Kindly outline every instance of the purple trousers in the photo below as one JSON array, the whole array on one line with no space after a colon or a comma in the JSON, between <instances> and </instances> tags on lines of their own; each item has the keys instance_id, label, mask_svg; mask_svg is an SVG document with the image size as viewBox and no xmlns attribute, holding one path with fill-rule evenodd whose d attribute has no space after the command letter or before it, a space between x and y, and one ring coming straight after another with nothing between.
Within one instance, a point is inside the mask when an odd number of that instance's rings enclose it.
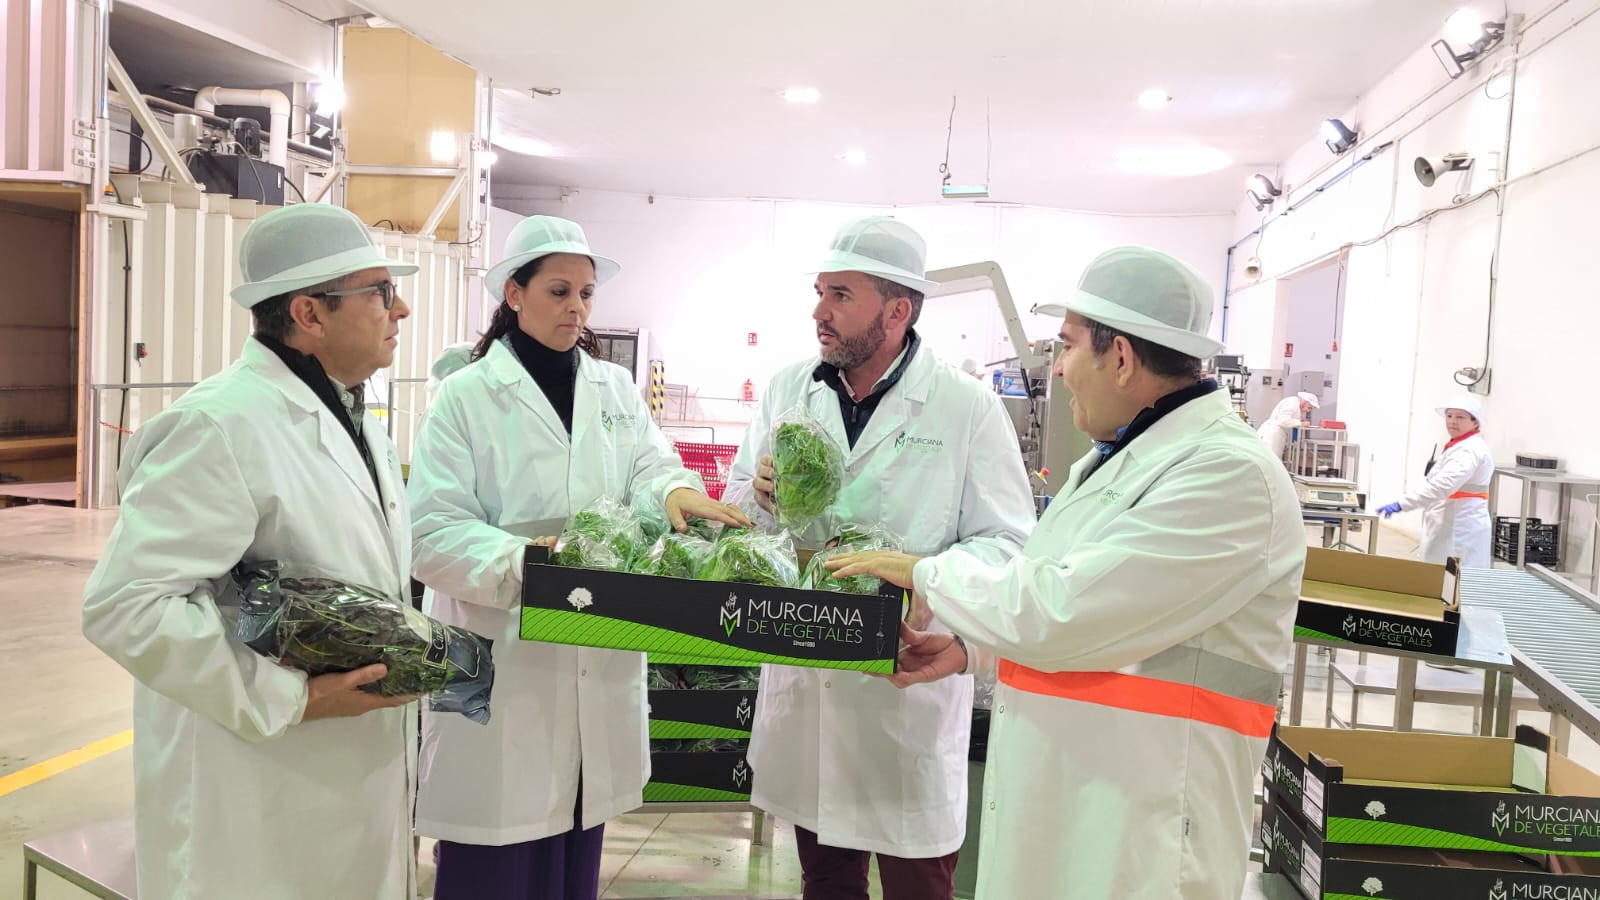
<instances>
[{"instance_id":1,"label":"purple trousers","mask_svg":"<svg viewBox=\"0 0 1600 900\"><path fill-rule=\"evenodd\" d=\"M437 845L437 869L434 900L597 900L600 891L599 872L602 857L604 824L582 831L576 811L573 830L539 840L502 846L489 846L439 841ZM580 780L578 806L581 810L582 788Z\"/></svg>"}]
</instances>

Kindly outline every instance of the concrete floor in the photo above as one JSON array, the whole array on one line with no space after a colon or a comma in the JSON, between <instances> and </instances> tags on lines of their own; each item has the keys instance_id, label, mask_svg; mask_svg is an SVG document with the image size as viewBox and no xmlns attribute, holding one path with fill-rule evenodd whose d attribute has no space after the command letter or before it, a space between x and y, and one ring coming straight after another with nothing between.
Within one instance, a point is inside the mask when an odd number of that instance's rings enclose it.
<instances>
[{"instance_id":1,"label":"concrete floor","mask_svg":"<svg viewBox=\"0 0 1600 900\"><path fill-rule=\"evenodd\" d=\"M0 699L0 777L121 732L130 727L130 677L82 638L79 626L81 589L115 520L115 513L32 506L0 510L0 657L0 683L13 685ZM642 814L622 817L608 827L603 868L607 898L688 897L798 897L800 888L798 863L788 825L779 822L771 846L752 846L749 814ZM21 846L24 841L72 829L84 823L129 815L131 805L131 752L123 748L0 797L0 900L21 897ZM1417 727L1469 732L1472 713L1466 708L1418 704ZM1308 671L1307 724L1321 725L1326 687L1324 658L1313 653ZM41 879L41 900L66 900L87 895L46 873ZM1600 772L1600 747L1575 733L1571 755ZM1386 555L1410 556L1415 541L1386 529L1379 546ZM1392 703L1384 697L1363 701L1363 722L1384 722L1392 716ZM421 852L423 887L431 889L431 847L425 841ZM1548 715L1528 711L1520 721L1548 729Z\"/></svg>"}]
</instances>

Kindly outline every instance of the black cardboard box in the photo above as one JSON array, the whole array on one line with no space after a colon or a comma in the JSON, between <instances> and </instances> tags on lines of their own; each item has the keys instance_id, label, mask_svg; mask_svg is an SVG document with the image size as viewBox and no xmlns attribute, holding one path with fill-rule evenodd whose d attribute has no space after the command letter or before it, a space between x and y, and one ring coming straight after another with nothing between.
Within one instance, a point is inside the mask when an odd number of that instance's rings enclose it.
<instances>
[{"instance_id":1,"label":"black cardboard box","mask_svg":"<svg viewBox=\"0 0 1600 900\"><path fill-rule=\"evenodd\" d=\"M1460 627L1458 560L1452 559L1442 565L1309 547L1302 589L1295 622L1295 635L1333 642L1388 647L1441 656L1455 655Z\"/></svg>"},{"instance_id":2,"label":"black cardboard box","mask_svg":"<svg viewBox=\"0 0 1600 900\"><path fill-rule=\"evenodd\" d=\"M694 802L749 802L752 773L743 751L721 752L651 752L651 778L644 788L644 802L651 803Z\"/></svg>"},{"instance_id":3,"label":"black cardboard box","mask_svg":"<svg viewBox=\"0 0 1600 900\"><path fill-rule=\"evenodd\" d=\"M1275 803L1299 817L1308 836L1330 844L1399 846L1521 854L1600 855L1600 777L1550 749L1548 739L1534 728L1518 727L1516 739L1280 726L1275 729L1263 763L1263 775Z\"/></svg>"},{"instance_id":4,"label":"black cardboard box","mask_svg":"<svg viewBox=\"0 0 1600 900\"><path fill-rule=\"evenodd\" d=\"M1272 796L1262 812L1261 837L1266 871L1283 873L1308 900L1556 900L1593 900L1600 897L1600 876L1592 859L1580 862L1586 870L1558 872L1545 868L1535 860L1513 854L1388 846L1356 846L1325 843L1307 832L1302 822L1280 805L1280 797ZM1552 861L1571 858L1547 857Z\"/></svg>"},{"instance_id":5,"label":"black cardboard box","mask_svg":"<svg viewBox=\"0 0 1600 900\"><path fill-rule=\"evenodd\" d=\"M691 739L714 738L749 739L757 696L756 690L652 690L648 692L649 712L649 734L652 739Z\"/></svg>"},{"instance_id":6,"label":"black cardboard box","mask_svg":"<svg viewBox=\"0 0 1600 900\"><path fill-rule=\"evenodd\" d=\"M777 664L889 674L894 672L899 645L899 625L907 600L906 592L888 585L876 596L622 573L548 565L548 550L530 546L525 555L521 627L521 639L575 645L647 652L656 660L721 665Z\"/></svg>"}]
</instances>

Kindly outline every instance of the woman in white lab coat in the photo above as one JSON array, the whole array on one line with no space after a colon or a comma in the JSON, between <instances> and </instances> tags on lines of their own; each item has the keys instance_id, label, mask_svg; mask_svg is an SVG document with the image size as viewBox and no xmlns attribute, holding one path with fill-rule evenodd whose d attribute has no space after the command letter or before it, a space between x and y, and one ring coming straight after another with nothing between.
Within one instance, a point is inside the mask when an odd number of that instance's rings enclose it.
<instances>
[{"instance_id":1,"label":"woman in white lab coat","mask_svg":"<svg viewBox=\"0 0 1600 900\"><path fill-rule=\"evenodd\" d=\"M1402 511L1423 510L1422 537L1418 557L1427 562L1441 564L1451 557L1458 557L1464 567L1485 568L1492 566L1491 551L1492 524L1488 506L1488 490L1495 466L1491 450L1480 431L1484 416L1480 397L1465 394L1436 411L1443 416L1450 439L1439 459L1432 465L1421 488L1378 510L1386 518Z\"/></svg>"},{"instance_id":2,"label":"woman in white lab coat","mask_svg":"<svg viewBox=\"0 0 1600 900\"><path fill-rule=\"evenodd\" d=\"M1267 444L1274 456L1281 459L1286 449L1291 431L1305 424L1307 415L1312 411L1321 407L1318 398L1309 392L1301 392L1296 395L1285 398L1276 405L1268 418L1257 432Z\"/></svg>"},{"instance_id":3,"label":"woman in white lab coat","mask_svg":"<svg viewBox=\"0 0 1600 900\"><path fill-rule=\"evenodd\" d=\"M742 515L709 498L653 422L628 372L593 357L593 334L586 329L593 291L620 267L592 253L576 223L538 215L520 222L508 237L507 257L490 270L485 282L503 300L470 365L443 381L418 434L409 485L415 538L415 574L429 589L433 616L493 638L496 674L490 723L480 726L458 716L424 714L416 830L440 841L437 900L576 900L597 897L603 822L640 805L648 768L644 654L520 641L519 622L523 555L530 533L553 534L567 517L605 495L626 501L639 490L658 493L676 524L687 514L747 525Z\"/></svg>"}]
</instances>

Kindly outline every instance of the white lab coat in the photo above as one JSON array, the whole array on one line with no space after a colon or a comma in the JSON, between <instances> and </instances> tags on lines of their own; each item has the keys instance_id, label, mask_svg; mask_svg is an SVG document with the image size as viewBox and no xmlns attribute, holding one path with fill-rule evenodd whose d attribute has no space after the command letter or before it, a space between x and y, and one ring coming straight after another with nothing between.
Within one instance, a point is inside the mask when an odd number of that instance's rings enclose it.
<instances>
[{"instance_id":1,"label":"white lab coat","mask_svg":"<svg viewBox=\"0 0 1600 900\"><path fill-rule=\"evenodd\" d=\"M1069 897L1078 900L1234 900L1242 893L1252 826L1252 789L1273 719L1304 567L1305 543L1291 480L1216 391L1173 410L1084 480L1093 451L1073 468L1066 491L1051 504L1021 556L1000 569L951 553L917 563L914 581L937 615L966 640L1003 658L989 740L977 896L981 900ZM1182 687L1179 681L1246 701L1253 734L1200 719L1213 696ZM1151 701L1169 701L1159 713L1138 710Z\"/></svg>"},{"instance_id":2,"label":"white lab coat","mask_svg":"<svg viewBox=\"0 0 1600 900\"><path fill-rule=\"evenodd\" d=\"M1400 499L1401 508L1408 511L1419 508L1423 510L1422 540L1418 552L1423 561L1442 565L1450 556L1459 557L1464 567L1487 568L1492 566L1491 549L1492 525L1487 500L1481 497L1450 498L1459 493L1486 494L1496 465L1487 442L1481 434L1475 434L1446 448L1430 471L1423 487Z\"/></svg>"},{"instance_id":3,"label":"white lab coat","mask_svg":"<svg viewBox=\"0 0 1600 900\"><path fill-rule=\"evenodd\" d=\"M1305 421L1300 409L1300 399L1296 394L1285 398L1276 404L1271 414L1258 430L1258 434L1266 443L1273 456L1282 460L1292 431Z\"/></svg>"},{"instance_id":4,"label":"white lab coat","mask_svg":"<svg viewBox=\"0 0 1600 900\"><path fill-rule=\"evenodd\" d=\"M965 834L967 768L973 691L971 678L961 677L899 691L883 680L859 673L764 665L750 751L755 805L818 834L823 845L872 851L904 858L936 858L958 850ZM803 405L847 452L848 475L835 508L846 521L881 524L901 537L908 552L931 555L957 544L962 552L998 565L1017 553L1034 525L1034 507L1015 432L996 395L922 346L901 378L884 396L854 448L849 450L836 392L812 377L816 358L787 368L774 377L734 462L725 499L755 511L752 480L760 458L769 452L773 426L793 407ZM813 547L828 537L820 524L809 533Z\"/></svg>"},{"instance_id":5,"label":"white lab coat","mask_svg":"<svg viewBox=\"0 0 1600 900\"><path fill-rule=\"evenodd\" d=\"M588 828L640 806L648 769L644 654L519 640L523 552L528 540L499 528L567 517L604 495L626 501L636 490L656 490L662 498L679 487L701 488L651 418L629 374L618 366L580 354L570 438L549 401L506 342L499 342L486 357L445 379L419 430L409 481L415 535L416 577L431 589L431 615L491 638L496 671L490 722L481 726L457 715L424 713L417 832L455 842L497 846L540 839L572 830L582 752L583 827Z\"/></svg>"},{"instance_id":6,"label":"white lab coat","mask_svg":"<svg viewBox=\"0 0 1600 900\"><path fill-rule=\"evenodd\" d=\"M83 633L134 676L135 830L139 896L167 899L330 897L411 898L415 891L411 816L417 711L415 705L303 723L307 678L257 654L232 637L237 610L222 591L239 560L282 560L409 601L410 523L394 446L370 413L362 429L381 483L381 499L361 456L334 413L270 350L251 338L236 363L195 387L133 435L120 475L122 503L118 522L85 590Z\"/></svg>"}]
</instances>

